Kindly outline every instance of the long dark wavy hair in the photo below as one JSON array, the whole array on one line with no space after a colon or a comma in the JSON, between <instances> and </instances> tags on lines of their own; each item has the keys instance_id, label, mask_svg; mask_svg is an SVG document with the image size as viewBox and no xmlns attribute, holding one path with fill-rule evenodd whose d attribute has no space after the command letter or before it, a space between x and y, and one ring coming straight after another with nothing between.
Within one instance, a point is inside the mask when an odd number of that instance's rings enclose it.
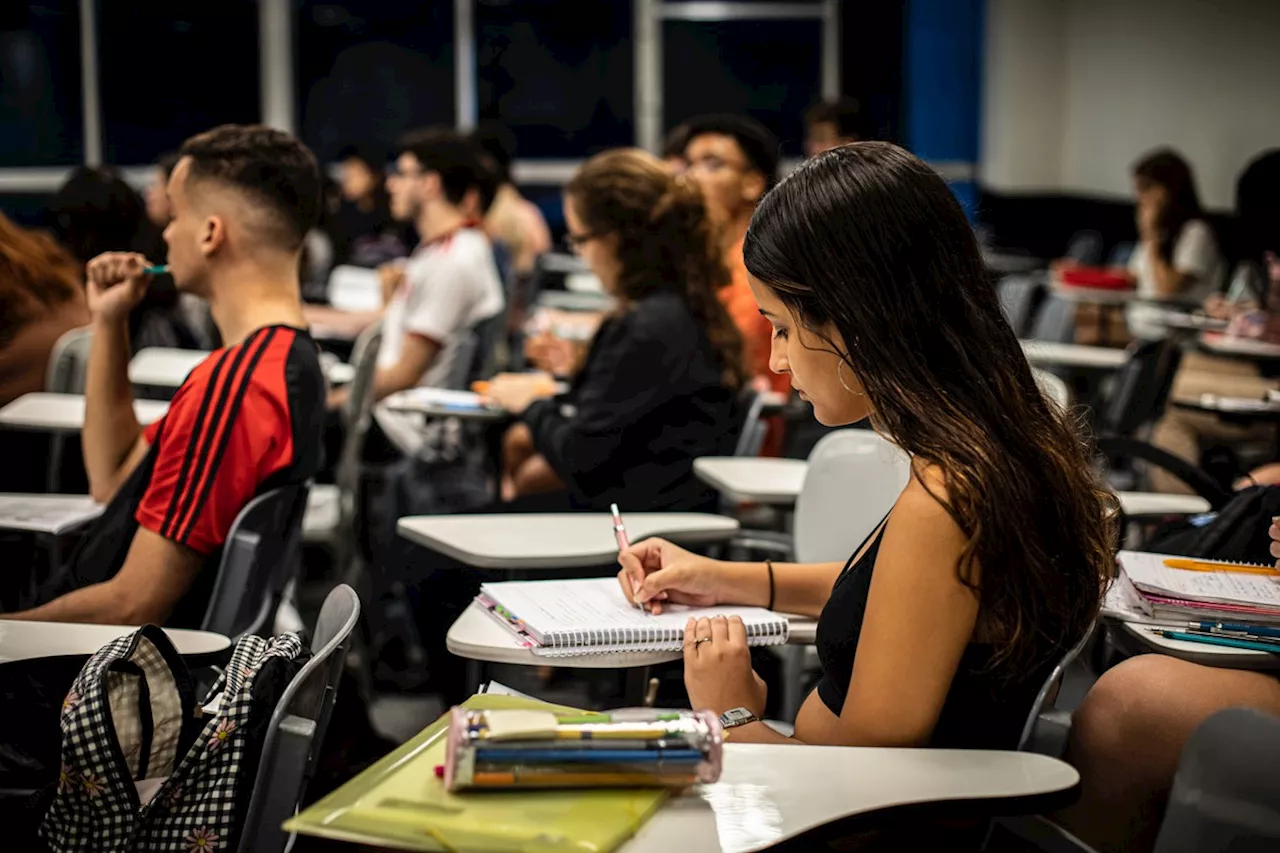
<instances>
[{"instance_id":1,"label":"long dark wavy hair","mask_svg":"<svg viewBox=\"0 0 1280 853\"><path fill-rule=\"evenodd\" d=\"M1169 201L1161 217L1158 250L1164 262L1171 262L1175 245L1186 223L1204 216L1190 166L1183 157L1171 149L1158 149L1145 155L1132 166L1132 173L1136 182L1163 186L1169 195Z\"/></svg>"},{"instance_id":2,"label":"long dark wavy hair","mask_svg":"<svg viewBox=\"0 0 1280 853\"><path fill-rule=\"evenodd\" d=\"M693 181L671 176L654 156L637 149L618 149L599 154L587 161L567 185L564 193L592 235L617 235L617 256L621 271L618 283L619 295L624 302L633 302L660 288L675 286L697 322L702 326L719 357L725 385L736 390L746 382L742 337L716 293L731 281L702 194Z\"/></svg>"},{"instance_id":3,"label":"long dark wavy hair","mask_svg":"<svg viewBox=\"0 0 1280 853\"><path fill-rule=\"evenodd\" d=\"M866 388L875 429L918 459L937 465L945 479L946 495L933 494L968 539L955 566L959 578L979 596L981 616L994 644L991 667L1012 677L1027 676L1082 637L1096 619L1104 583L1114 573L1115 500L1093 475L1090 445L1070 416L1042 396L1019 343L1002 313L969 222L945 182L919 159L890 143L862 142L835 149L806 162L761 200L748 231L744 248L747 271L770 287L800 321L839 354Z\"/></svg>"}]
</instances>

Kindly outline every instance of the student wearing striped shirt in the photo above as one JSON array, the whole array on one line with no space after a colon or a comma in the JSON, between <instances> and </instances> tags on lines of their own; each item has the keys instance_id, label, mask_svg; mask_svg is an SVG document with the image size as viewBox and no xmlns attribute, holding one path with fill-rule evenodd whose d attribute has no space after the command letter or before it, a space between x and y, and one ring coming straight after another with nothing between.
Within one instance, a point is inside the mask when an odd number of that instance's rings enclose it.
<instances>
[{"instance_id":1,"label":"student wearing striped shirt","mask_svg":"<svg viewBox=\"0 0 1280 853\"><path fill-rule=\"evenodd\" d=\"M128 316L148 290L147 258L135 253L112 252L94 258L87 267L87 295L94 333L87 377L83 451L92 497L108 506L70 558L38 595L34 607L4 617L33 620L198 627L208 605L224 541L237 514L251 499L274 487L303 483L320 471L325 392L317 349L306 331L300 298L299 261L304 236L317 223L320 174L313 155L291 135L263 127L228 125L188 139L167 188L172 217L164 233L171 274L179 289L206 298L225 345L192 371L174 397L166 416L144 429L136 420L127 369L130 353Z\"/></svg>"}]
</instances>

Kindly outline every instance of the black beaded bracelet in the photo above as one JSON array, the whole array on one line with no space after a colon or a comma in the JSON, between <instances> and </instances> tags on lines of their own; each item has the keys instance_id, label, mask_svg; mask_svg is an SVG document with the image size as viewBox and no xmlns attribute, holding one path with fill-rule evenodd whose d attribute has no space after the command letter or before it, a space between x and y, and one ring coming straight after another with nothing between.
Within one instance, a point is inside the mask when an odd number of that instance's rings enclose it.
<instances>
[{"instance_id":1,"label":"black beaded bracelet","mask_svg":"<svg viewBox=\"0 0 1280 853\"><path fill-rule=\"evenodd\" d=\"M773 565L771 560L765 560L768 572L769 586L769 597L767 610L773 610L775 602L775 585Z\"/></svg>"}]
</instances>

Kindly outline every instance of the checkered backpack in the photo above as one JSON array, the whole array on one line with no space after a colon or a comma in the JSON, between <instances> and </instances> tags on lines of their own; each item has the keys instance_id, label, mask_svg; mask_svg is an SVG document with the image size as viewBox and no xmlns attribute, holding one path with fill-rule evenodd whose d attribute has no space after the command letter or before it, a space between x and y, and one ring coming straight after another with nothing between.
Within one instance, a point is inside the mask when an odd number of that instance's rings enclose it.
<instances>
[{"instance_id":1,"label":"checkered backpack","mask_svg":"<svg viewBox=\"0 0 1280 853\"><path fill-rule=\"evenodd\" d=\"M161 628L146 626L101 648L84 666L62 706L62 763L56 792L40 828L40 836L52 851L63 853L122 853L136 850L190 853L229 853L236 849L238 827L243 823L266 730L277 699L309 655L297 634L283 634L270 639L248 636L238 641L223 675L216 681L201 707L195 706L194 683L183 661Z\"/></svg>"}]
</instances>

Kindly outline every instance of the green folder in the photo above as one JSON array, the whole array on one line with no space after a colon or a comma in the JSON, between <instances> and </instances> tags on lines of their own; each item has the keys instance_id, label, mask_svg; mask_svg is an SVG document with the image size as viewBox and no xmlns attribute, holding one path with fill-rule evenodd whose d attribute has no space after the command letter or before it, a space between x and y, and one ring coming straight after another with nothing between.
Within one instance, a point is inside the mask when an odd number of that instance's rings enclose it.
<instances>
[{"instance_id":1,"label":"green folder","mask_svg":"<svg viewBox=\"0 0 1280 853\"><path fill-rule=\"evenodd\" d=\"M419 851L497 851L515 853L607 853L621 846L664 801L670 792L660 789L613 789L513 792L448 793L434 768L444 763L447 714L351 781L283 824L288 831L363 844ZM476 709L539 708L571 713L575 710L505 695L476 695L464 703L464 707Z\"/></svg>"}]
</instances>

